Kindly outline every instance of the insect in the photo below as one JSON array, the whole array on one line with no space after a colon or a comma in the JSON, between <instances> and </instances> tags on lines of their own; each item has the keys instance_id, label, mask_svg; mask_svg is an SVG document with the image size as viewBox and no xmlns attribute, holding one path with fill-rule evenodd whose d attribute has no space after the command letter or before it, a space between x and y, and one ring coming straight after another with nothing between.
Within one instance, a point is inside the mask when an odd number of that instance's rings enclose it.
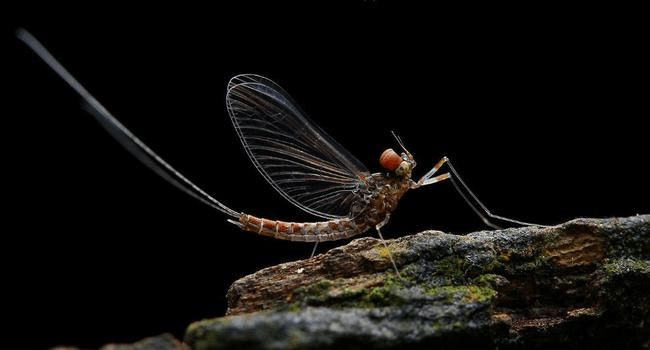
<instances>
[{"instance_id":1,"label":"insect","mask_svg":"<svg viewBox=\"0 0 650 350\"><path fill-rule=\"evenodd\" d=\"M312 257L319 242L343 239L355 236L374 228L385 245L381 232L402 197L407 191L447 180L451 181L458 192L487 225L495 227L486 217L523 225L532 224L492 214L468 188L447 157L443 157L426 173L416 181L411 178L417 162L399 137L392 133L401 149L399 153L388 147L378 158L383 172L370 173L364 165L335 140L309 119L288 94L279 85L264 77L252 74L236 75L227 85L226 105L235 130L250 160L265 179L285 198L300 209L322 219L314 222L290 222L256 216L235 211L214 198L189 180L160 157L124 126L105 108L27 31L19 30L16 36L26 44L81 96L85 107L117 141L149 168L182 191L228 216L228 221L243 230L278 239L316 243L312 252ZM437 174L445 164L450 172ZM398 275L399 271L391 255L391 261Z\"/></svg>"}]
</instances>

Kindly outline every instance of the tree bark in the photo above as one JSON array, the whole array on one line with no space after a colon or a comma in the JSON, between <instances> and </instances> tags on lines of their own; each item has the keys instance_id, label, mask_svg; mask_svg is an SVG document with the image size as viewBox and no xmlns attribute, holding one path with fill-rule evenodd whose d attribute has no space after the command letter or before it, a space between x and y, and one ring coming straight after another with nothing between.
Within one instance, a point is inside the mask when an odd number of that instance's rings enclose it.
<instances>
[{"instance_id":1,"label":"tree bark","mask_svg":"<svg viewBox=\"0 0 650 350\"><path fill-rule=\"evenodd\" d=\"M375 347L379 348L422 347L460 348L469 345L505 348L540 348L555 345L566 345L582 348L638 347L650 345L650 215L625 218L574 220L552 228L529 227L477 232L466 235L455 235L431 231L387 241L389 249L396 261L402 277L397 277L392 269L387 249L375 238L362 238L310 259L270 267L236 281L229 289L227 317L195 322L188 329L184 340L194 349L258 348L266 349L293 348L298 349Z\"/></svg>"}]
</instances>

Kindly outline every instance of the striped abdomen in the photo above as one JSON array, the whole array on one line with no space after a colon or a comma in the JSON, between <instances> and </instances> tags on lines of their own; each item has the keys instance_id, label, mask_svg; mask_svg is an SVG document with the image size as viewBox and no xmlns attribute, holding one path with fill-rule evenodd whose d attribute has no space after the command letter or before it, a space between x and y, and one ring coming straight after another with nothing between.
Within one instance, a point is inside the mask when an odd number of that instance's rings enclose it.
<instances>
[{"instance_id":1,"label":"striped abdomen","mask_svg":"<svg viewBox=\"0 0 650 350\"><path fill-rule=\"evenodd\" d=\"M328 221L316 222L308 222L296 223L265 219L245 214L240 214L238 226L243 230L278 239L296 241L315 242L336 240L348 238L365 232L369 226L358 223L350 219L337 219Z\"/></svg>"}]
</instances>

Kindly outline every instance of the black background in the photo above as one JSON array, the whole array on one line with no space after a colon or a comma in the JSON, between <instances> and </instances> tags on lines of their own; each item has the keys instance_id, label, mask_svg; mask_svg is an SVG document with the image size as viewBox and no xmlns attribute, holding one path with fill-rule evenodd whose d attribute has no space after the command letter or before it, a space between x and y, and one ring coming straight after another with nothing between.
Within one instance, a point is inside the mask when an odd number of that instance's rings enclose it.
<instances>
[{"instance_id":1,"label":"black background","mask_svg":"<svg viewBox=\"0 0 650 350\"><path fill-rule=\"evenodd\" d=\"M81 111L76 94L12 36L16 26L26 26L114 114L139 137L184 174L232 208L265 217L296 221L312 219L277 195L250 164L230 124L224 105L225 85L230 77L241 72L266 75L285 88L311 117L373 171L379 171L377 158L386 147L396 147L389 130L397 130L418 160L417 177L443 156L449 156L470 186L495 213L550 225L577 217L626 216L650 212L648 157L647 106L648 58L635 9L584 8L574 9L461 8L457 9L394 7L381 2L362 2L334 8L316 5L311 8L249 4L204 8L161 6L139 9L106 4L91 8L19 8L3 34L7 88L3 132L6 200L10 207L4 233L3 258L9 305L17 307L15 336L25 348L40 348L63 344L91 347L107 342L126 342L168 331L180 337L190 321L224 315L226 288L238 278L270 265L308 257L311 245L269 239L238 231L220 214L171 187L129 156L89 115ZM485 227L446 182L407 194L384 232L388 239L430 228L462 233ZM321 247L321 252L345 241Z\"/></svg>"}]
</instances>

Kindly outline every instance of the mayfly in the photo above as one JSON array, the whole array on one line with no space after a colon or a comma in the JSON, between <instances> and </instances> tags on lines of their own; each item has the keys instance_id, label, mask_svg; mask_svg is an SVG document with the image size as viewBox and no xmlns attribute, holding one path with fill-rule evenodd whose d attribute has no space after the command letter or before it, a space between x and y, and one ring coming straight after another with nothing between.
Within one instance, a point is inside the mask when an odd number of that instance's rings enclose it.
<instances>
[{"instance_id":1,"label":"mayfly","mask_svg":"<svg viewBox=\"0 0 650 350\"><path fill-rule=\"evenodd\" d=\"M288 201L308 213L324 219L316 222L289 222L259 217L235 211L214 198L185 177L160 157L123 125L80 84L48 51L42 44L27 31L19 29L16 36L29 47L82 97L84 106L115 139L144 164L167 181L194 198L230 217L228 221L243 230L278 239L316 243L312 252L313 257L318 242L343 239L355 236L374 228L385 245L380 229L388 222L403 195L408 191L449 179L463 198L488 226L495 227L486 217L523 225L532 224L492 214L467 187L447 157L444 157L417 181L410 179L417 162L399 137L392 133L401 149L400 154L389 147L380 155L379 162L385 171L371 174L362 163L307 117L294 101L279 85L264 77L252 74L237 75L230 80L227 87L226 101L227 109L235 130L250 160L266 180ZM450 172L437 174L445 164ZM390 256L394 268L399 275L394 259Z\"/></svg>"}]
</instances>

